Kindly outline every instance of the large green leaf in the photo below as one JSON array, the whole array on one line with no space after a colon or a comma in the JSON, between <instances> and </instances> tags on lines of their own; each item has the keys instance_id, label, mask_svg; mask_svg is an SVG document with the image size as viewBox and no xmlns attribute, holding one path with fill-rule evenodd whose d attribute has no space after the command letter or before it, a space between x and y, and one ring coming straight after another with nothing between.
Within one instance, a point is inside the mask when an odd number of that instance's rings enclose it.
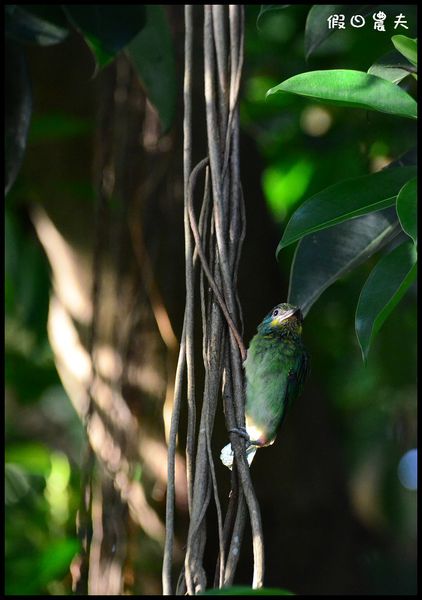
<instances>
[{"instance_id":1,"label":"large green leaf","mask_svg":"<svg viewBox=\"0 0 422 600\"><path fill-rule=\"evenodd\" d=\"M263 15L271 11L283 9L288 7L291 5L261 5L259 14L258 15L256 23L257 28L259 28L259 22Z\"/></svg>"},{"instance_id":2,"label":"large green leaf","mask_svg":"<svg viewBox=\"0 0 422 600\"><path fill-rule=\"evenodd\" d=\"M416 269L417 255L415 245L409 240L397 246L388 254L380 259L370 274L362 289L357 306L355 321L356 332L364 360L366 360L373 338L416 278Z\"/></svg>"},{"instance_id":3,"label":"large green leaf","mask_svg":"<svg viewBox=\"0 0 422 600\"><path fill-rule=\"evenodd\" d=\"M415 244L417 243L417 179L415 178L405 184L398 194L397 198L396 207L399 220L403 230L412 238Z\"/></svg>"},{"instance_id":4,"label":"large green leaf","mask_svg":"<svg viewBox=\"0 0 422 600\"><path fill-rule=\"evenodd\" d=\"M9 39L5 46L5 194L8 193L14 182L21 166L26 146L32 108L32 102L30 85L25 58L21 46Z\"/></svg>"},{"instance_id":5,"label":"large green leaf","mask_svg":"<svg viewBox=\"0 0 422 600\"><path fill-rule=\"evenodd\" d=\"M291 267L288 298L288 302L301 307L302 313L306 316L312 306L324 291L340 277L344 275L363 262L396 236L400 231L400 227L394 207L384 210L368 214L307 236L300 240L295 252Z\"/></svg>"},{"instance_id":6,"label":"large green leaf","mask_svg":"<svg viewBox=\"0 0 422 600\"><path fill-rule=\"evenodd\" d=\"M119 51L123 49L138 33L145 24L145 5L75 5L64 5L64 9L71 23L81 32L92 51L99 67L103 67L111 61Z\"/></svg>"},{"instance_id":7,"label":"large green leaf","mask_svg":"<svg viewBox=\"0 0 422 600\"><path fill-rule=\"evenodd\" d=\"M61 42L68 36L69 32L67 21L61 7L60 6L36 5L5 5L5 32L7 36L21 42L30 42L45 46L56 44Z\"/></svg>"},{"instance_id":8,"label":"large green leaf","mask_svg":"<svg viewBox=\"0 0 422 600\"><path fill-rule=\"evenodd\" d=\"M417 65L417 40L408 37L403 35L394 35L391 39L396 49L415 66Z\"/></svg>"},{"instance_id":9,"label":"large green leaf","mask_svg":"<svg viewBox=\"0 0 422 600\"><path fill-rule=\"evenodd\" d=\"M279 588L264 588L254 589L250 587L244 586L232 586L232 587L217 589L210 589L205 591L200 595L294 595L293 593L287 590Z\"/></svg>"},{"instance_id":10,"label":"large green leaf","mask_svg":"<svg viewBox=\"0 0 422 600\"><path fill-rule=\"evenodd\" d=\"M172 123L175 111L177 87L174 53L170 29L165 13L162 7L158 5L146 5L146 24L142 31L135 37L128 47L128 54L134 65L145 88L149 99L158 111L164 132L168 130Z\"/></svg>"},{"instance_id":11,"label":"large green leaf","mask_svg":"<svg viewBox=\"0 0 422 600\"><path fill-rule=\"evenodd\" d=\"M377 173L346 180L335 184L316 194L300 205L291 218L285 230L279 245L277 252L288 245L309 234L358 216L392 206L398 193L404 184L416 175L416 167L401 167L394 169L387 169Z\"/></svg>"},{"instance_id":12,"label":"large green leaf","mask_svg":"<svg viewBox=\"0 0 422 600\"><path fill-rule=\"evenodd\" d=\"M305 27L305 53L307 58L329 37L338 29L330 29L328 25L328 20L331 15L342 14L345 18L345 26L347 27L349 18L354 15L358 14L365 17L376 9L377 5L353 5L313 5L308 14Z\"/></svg>"},{"instance_id":13,"label":"large green leaf","mask_svg":"<svg viewBox=\"0 0 422 600\"><path fill-rule=\"evenodd\" d=\"M302 73L292 77L267 91L267 97L277 93L289 93L309 97L332 104L374 110L399 116L417 119L417 103L412 97L399 87L382 78L359 71L342 69L315 71Z\"/></svg>"},{"instance_id":14,"label":"large green leaf","mask_svg":"<svg viewBox=\"0 0 422 600\"><path fill-rule=\"evenodd\" d=\"M291 267L288 301L301 307L305 316L314 303L325 290L340 277L360 264L390 241L401 232L400 226L395 208L392 207L356 218L317 232L302 238L297 247ZM417 161L415 148L404 155L389 165L386 169L393 169L415 165Z\"/></svg>"},{"instance_id":15,"label":"large green leaf","mask_svg":"<svg viewBox=\"0 0 422 600\"><path fill-rule=\"evenodd\" d=\"M415 67L405 58L398 51L394 50L383 56L368 69L368 73L382 78L396 84L403 80L407 76L415 72Z\"/></svg>"}]
</instances>

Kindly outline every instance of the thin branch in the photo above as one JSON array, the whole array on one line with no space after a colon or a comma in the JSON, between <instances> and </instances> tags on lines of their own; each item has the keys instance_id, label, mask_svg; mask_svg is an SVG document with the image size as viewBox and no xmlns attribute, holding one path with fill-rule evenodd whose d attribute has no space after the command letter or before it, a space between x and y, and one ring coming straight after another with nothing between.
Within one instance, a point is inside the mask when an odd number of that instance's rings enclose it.
<instances>
[{"instance_id":1,"label":"thin branch","mask_svg":"<svg viewBox=\"0 0 422 600\"><path fill-rule=\"evenodd\" d=\"M240 487L240 492L237 499L236 512L236 516L229 550L227 554L227 560L224 575L224 585L229 586L233 584L236 568L239 561L241 544L242 544L244 530L246 522L246 505L244 495L242 490Z\"/></svg>"},{"instance_id":2,"label":"thin branch","mask_svg":"<svg viewBox=\"0 0 422 600\"><path fill-rule=\"evenodd\" d=\"M184 83L184 122L183 126L184 136L184 218L185 252L186 294L185 314L186 330L186 352L188 417L186 454L188 498L189 514L192 509L193 482L194 474L194 450L196 411L195 400L194 346L194 277L192 244L188 212L189 178L191 170L192 136L192 107L191 103L192 87L191 77L193 66L193 7L185 4L185 60Z\"/></svg>"},{"instance_id":3,"label":"thin branch","mask_svg":"<svg viewBox=\"0 0 422 600\"><path fill-rule=\"evenodd\" d=\"M169 439L168 448L168 475L166 505L166 532L162 573L163 595L172 595L171 573L174 535L174 512L175 490L175 460L177 435L179 424L182 394L183 375L186 359L186 344L185 323L184 323L176 373L174 399Z\"/></svg>"},{"instance_id":4,"label":"thin branch","mask_svg":"<svg viewBox=\"0 0 422 600\"><path fill-rule=\"evenodd\" d=\"M209 467L210 469L217 515L219 546L219 554L221 558L219 580L219 587L223 586L225 554L224 545L222 511L218 493L218 489L216 476L214 463L212 455L211 441L210 439L212 431L212 426L207 422L206 435L207 447Z\"/></svg>"},{"instance_id":5,"label":"thin branch","mask_svg":"<svg viewBox=\"0 0 422 600\"><path fill-rule=\"evenodd\" d=\"M236 341L243 360L246 360L246 350L244 346L243 341L231 316L212 274L203 250L199 233L198 226L195 219L192 203L193 201L192 192L197 180L199 173L208 163L208 158L205 158L196 165L189 178L188 209L190 224L195 241L196 246L196 250L200 258L202 266L207 278L230 329Z\"/></svg>"}]
</instances>

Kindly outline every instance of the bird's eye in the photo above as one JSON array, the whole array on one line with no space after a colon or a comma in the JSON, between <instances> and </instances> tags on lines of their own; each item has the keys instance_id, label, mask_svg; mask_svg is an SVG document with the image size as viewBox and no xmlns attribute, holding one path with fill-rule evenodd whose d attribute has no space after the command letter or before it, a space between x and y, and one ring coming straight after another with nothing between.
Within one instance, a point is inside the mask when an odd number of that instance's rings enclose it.
<instances>
[{"instance_id":1,"label":"bird's eye","mask_svg":"<svg viewBox=\"0 0 422 600\"><path fill-rule=\"evenodd\" d=\"M276 308L273 312L273 317L275 317L279 314L279 310L277 309Z\"/></svg>"}]
</instances>

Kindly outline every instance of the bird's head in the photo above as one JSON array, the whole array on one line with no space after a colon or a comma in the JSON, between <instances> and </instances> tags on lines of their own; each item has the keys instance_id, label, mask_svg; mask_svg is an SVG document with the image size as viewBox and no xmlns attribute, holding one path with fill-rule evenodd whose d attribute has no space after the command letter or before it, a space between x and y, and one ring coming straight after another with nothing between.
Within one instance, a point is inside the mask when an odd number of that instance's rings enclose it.
<instances>
[{"instance_id":1,"label":"bird's head","mask_svg":"<svg viewBox=\"0 0 422 600\"><path fill-rule=\"evenodd\" d=\"M281 303L274 307L266 316L258 328L260 334L269 336L276 335L300 335L302 331L303 316L300 308L287 303Z\"/></svg>"}]
</instances>

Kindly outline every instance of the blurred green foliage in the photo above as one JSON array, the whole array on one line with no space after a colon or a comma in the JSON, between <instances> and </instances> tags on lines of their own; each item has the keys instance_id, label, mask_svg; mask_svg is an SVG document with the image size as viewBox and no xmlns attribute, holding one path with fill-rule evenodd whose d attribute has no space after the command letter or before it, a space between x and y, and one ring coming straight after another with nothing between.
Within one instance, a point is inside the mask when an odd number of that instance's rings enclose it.
<instances>
[{"instance_id":1,"label":"blurred green foliage","mask_svg":"<svg viewBox=\"0 0 422 600\"><path fill-rule=\"evenodd\" d=\"M79 503L80 469L80 450L84 445L84 436L80 422L60 382L47 336L47 323L51 281L48 262L29 217L28 206L43 190L38 188L39 183L20 174L13 188L6 198L5 213L5 382L6 386L5 429L5 586L5 593L12 595L71 594L69 565L79 548L75 533L76 511ZM60 140L86 134L90 129L84 121L61 114L40 116L36 113L32 123L29 144L42 143L51 138ZM67 182L59 182L62 187Z\"/></svg>"}]
</instances>

